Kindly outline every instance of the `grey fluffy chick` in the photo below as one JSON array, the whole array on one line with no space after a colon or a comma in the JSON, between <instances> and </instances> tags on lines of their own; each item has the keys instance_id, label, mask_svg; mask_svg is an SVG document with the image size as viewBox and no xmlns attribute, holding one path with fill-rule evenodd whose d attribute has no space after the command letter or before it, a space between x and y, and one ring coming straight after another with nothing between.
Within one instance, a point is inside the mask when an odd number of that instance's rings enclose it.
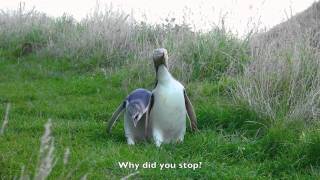
<instances>
[{"instance_id":1,"label":"grey fluffy chick","mask_svg":"<svg viewBox=\"0 0 320 180\"><path fill-rule=\"evenodd\" d=\"M109 134L116 121L121 114L121 112L125 110L124 119L124 125L125 135L127 139L127 143L130 145L134 145L136 142L141 141L148 139L150 134L149 129L148 123L149 113L149 108L151 97L151 92L145 89L139 88L130 93L120 105L114 113L108 123L107 130Z\"/></svg>"}]
</instances>

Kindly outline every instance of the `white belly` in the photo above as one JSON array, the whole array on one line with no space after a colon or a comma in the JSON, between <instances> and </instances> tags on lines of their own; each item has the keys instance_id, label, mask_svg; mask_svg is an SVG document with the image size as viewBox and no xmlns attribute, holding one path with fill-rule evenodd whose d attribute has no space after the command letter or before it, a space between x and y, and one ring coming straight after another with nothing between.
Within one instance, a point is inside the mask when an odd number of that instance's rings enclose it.
<instances>
[{"instance_id":1,"label":"white belly","mask_svg":"<svg viewBox=\"0 0 320 180\"><path fill-rule=\"evenodd\" d=\"M150 118L154 141L158 140L165 143L175 142L181 140L182 142L186 129L186 112L184 96L183 90L183 86L179 82L175 81L171 81L171 82L164 85L158 84L156 88L155 88L153 92L154 98L154 103L152 109L150 113Z\"/></svg>"}]
</instances>

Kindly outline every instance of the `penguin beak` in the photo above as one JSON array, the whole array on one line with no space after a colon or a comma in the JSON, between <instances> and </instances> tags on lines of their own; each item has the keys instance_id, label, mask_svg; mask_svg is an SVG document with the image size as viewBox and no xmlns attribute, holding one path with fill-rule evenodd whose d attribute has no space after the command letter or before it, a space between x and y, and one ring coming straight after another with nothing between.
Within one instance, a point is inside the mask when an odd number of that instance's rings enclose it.
<instances>
[{"instance_id":1,"label":"penguin beak","mask_svg":"<svg viewBox=\"0 0 320 180\"><path fill-rule=\"evenodd\" d=\"M133 122L135 128L139 120L139 118L137 114L135 117L134 115Z\"/></svg>"}]
</instances>

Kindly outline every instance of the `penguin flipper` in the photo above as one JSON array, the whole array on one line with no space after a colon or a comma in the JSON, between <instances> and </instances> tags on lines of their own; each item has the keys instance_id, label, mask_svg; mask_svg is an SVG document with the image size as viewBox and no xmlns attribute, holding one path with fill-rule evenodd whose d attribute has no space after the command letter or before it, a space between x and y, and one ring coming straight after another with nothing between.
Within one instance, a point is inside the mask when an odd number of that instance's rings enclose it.
<instances>
[{"instance_id":1,"label":"penguin flipper","mask_svg":"<svg viewBox=\"0 0 320 180\"><path fill-rule=\"evenodd\" d=\"M107 133L111 133L111 130L116 121L119 117L122 111L125 109L126 105L126 101L122 102L124 103L121 103L117 109L113 114L111 118L108 123L106 130L107 130Z\"/></svg>"},{"instance_id":2,"label":"penguin flipper","mask_svg":"<svg viewBox=\"0 0 320 180\"><path fill-rule=\"evenodd\" d=\"M198 131L197 122L196 116L194 110L194 109L190 100L188 96L187 95L186 91L184 89L184 94L185 104L187 112L190 122L190 124L192 131Z\"/></svg>"}]
</instances>

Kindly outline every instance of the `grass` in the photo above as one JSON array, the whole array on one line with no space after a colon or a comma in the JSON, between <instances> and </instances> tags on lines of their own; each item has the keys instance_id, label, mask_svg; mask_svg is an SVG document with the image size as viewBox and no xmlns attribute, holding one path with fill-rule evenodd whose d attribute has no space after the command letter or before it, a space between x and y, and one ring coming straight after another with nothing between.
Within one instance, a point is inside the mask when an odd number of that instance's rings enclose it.
<instances>
[{"instance_id":1,"label":"grass","mask_svg":"<svg viewBox=\"0 0 320 180\"><path fill-rule=\"evenodd\" d=\"M291 18L287 21L276 26L267 32L258 34L250 37L250 49L252 61L244 67L244 73L239 77L235 92L235 96L239 97L240 101L244 101L255 111L275 120L284 118L289 121L294 120L300 120L305 122L316 121L320 120L320 90L320 73L319 69L320 65L319 56L318 36L320 28L318 21L320 6L319 2L315 2L311 7Z\"/></svg>"},{"instance_id":2,"label":"grass","mask_svg":"<svg viewBox=\"0 0 320 180\"><path fill-rule=\"evenodd\" d=\"M19 176L23 166L25 174L33 177L37 163L41 136L48 118L52 118L52 133L54 137L55 155L57 161L48 179L63 177L81 178L87 174L87 178L108 179L123 177L136 171L132 169L120 169L117 162L130 162L142 164L146 162L169 163L202 163L202 167L196 170L188 169L139 169L140 173L134 176L144 179L156 178L165 179L177 178L239 178L314 178L318 176L317 166L319 162L319 135L316 128L310 131L302 128L287 128L283 125L263 125L251 122L261 122L258 115L250 111L244 106L237 105L227 96L220 93L224 91L224 83L190 83L186 86L196 109L199 120L200 133L194 134L188 131L183 144L165 145L159 149L152 144L139 144L135 146L127 146L123 133L123 122L118 123L111 136L106 134L104 121L108 119L119 103L127 95L126 88L130 91L135 88L134 82L124 83L127 79L122 70L107 77L100 69L88 72L74 68L70 61L49 59L44 61L31 56L19 58L1 57L0 66L1 74L0 78L1 112L5 112L7 102L11 103L8 126L3 136L0 136L1 167L0 172L2 178L9 179ZM66 149L70 150L69 161L64 164L64 156ZM148 82L140 85L146 88L151 88L152 84Z\"/></svg>"},{"instance_id":3,"label":"grass","mask_svg":"<svg viewBox=\"0 0 320 180\"><path fill-rule=\"evenodd\" d=\"M130 178L149 179L318 179L320 174L320 127L316 116L310 117L309 111L299 111L298 116L290 116L292 109L299 109L308 98L304 93L316 94L318 74L316 56L310 49L299 49L293 54L274 54L267 50L260 59L248 53L250 46L248 39L240 40L223 28L216 27L210 32L192 32L187 24L174 26L171 21L166 24L154 26L135 22L122 13L109 11L105 13L97 11L81 22L75 22L72 17L50 18L40 13L33 11L26 13L22 7L16 11L0 13L0 21L3 25L0 29L0 99L1 124L5 127L0 136L0 179L28 178L38 179L66 179L117 179L132 175ZM130 91L140 87L149 89L153 88L155 75L150 57L153 48L163 46L168 48L170 56L170 69L175 77L184 83L196 111L200 132L192 134L189 129L183 143L164 145L157 149L153 143L143 143L128 147L124 136L123 121L118 122L111 135L105 134L106 122L119 104ZM134 169L119 167L119 162L129 162L142 164L146 162L157 163L157 168L138 168L139 173ZM201 168L193 170L189 168L159 169L160 163L177 164L182 163L201 164ZM318 107L316 103L306 103L301 110ZM291 63L283 63L284 56ZM293 99L293 95L300 95L298 99ZM299 71L293 71L294 67L298 67ZM255 67L259 71L252 71Z\"/></svg>"}]
</instances>

